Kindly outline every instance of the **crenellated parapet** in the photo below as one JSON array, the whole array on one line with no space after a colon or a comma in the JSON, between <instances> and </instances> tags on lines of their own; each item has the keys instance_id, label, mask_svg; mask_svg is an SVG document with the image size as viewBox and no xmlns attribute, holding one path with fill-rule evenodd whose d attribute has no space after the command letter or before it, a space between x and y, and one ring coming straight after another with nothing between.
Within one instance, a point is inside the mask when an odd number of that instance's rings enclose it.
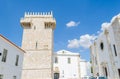
<instances>
[{"instance_id":1,"label":"crenellated parapet","mask_svg":"<svg viewBox=\"0 0 120 79\"><path fill-rule=\"evenodd\" d=\"M25 12L24 18L25 17L53 17L53 15L52 11L50 12Z\"/></svg>"},{"instance_id":2,"label":"crenellated parapet","mask_svg":"<svg viewBox=\"0 0 120 79\"><path fill-rule=\"evenodd\" d=\"M39 26L37 25L42 26L43 26L46 28L50 28L54 29L56 26L56 21L54 17L53 16L52 10L51 12L25 12L25 14L23 18L21 18L20 22L22 27L27 28L29 28L33 26ZM40 25L42 24L40 22L44 23L44 25Z\"/></svg>"}]
</instances>

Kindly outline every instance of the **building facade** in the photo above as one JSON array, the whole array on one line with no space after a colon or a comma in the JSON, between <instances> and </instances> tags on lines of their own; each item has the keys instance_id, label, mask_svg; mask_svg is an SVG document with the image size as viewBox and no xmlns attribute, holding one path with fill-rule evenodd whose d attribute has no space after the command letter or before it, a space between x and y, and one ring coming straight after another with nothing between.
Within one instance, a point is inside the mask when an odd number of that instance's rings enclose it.
<instances>
[{"instance_id":1,"label":"building facade","mask_svg":"<svg viewBox=\"0 0 120 79\"><path fill-rule=\"evenodd\" d=\"M53 77L53 72L52 74L53 68L52 60L53 48L53 32L55 28L56 24L56 22L53 16L52 12L47 12L49 13L25 13L24 19L23 17L20 21L20 22L24 30L23 33L22 46L22 50L23 48L26 52L25 56L24 54L23 70L22 75L22 79L52 79Z\"/></svg>"},{"instance_id":2,"label":"building facade","mask_svg":"<svg viewBox=\"0 0 120 79\"><path fill-rule=\"evenodd\" d=\"M90 62L89 62L85 60L80 58L80 70L81 74L80 72L81 78L85 79L83 78L86 77L92 76L91 70L91 66Z\"/></svg>"},{"instance_id":3,"label":"building facade","mask_svg":"<svg viewBox=\"0 0 120 79\"><path fill-rule=\"evenodd\" d=\"M81 78L80 73L80 57L79 53L73 53L69 51L63 50L61 50L55 53L54 54L53 61L54 59L54 72L53 70L54 74L54 79L81 79L80 76Z\"/></svg>"},{"instance_id":4,"label":"building facade","mask_svg":"<svg viewBox=\"0 0 120 79\"><path fill-rule=\"evenodd\" d=\"M112 19L110 23L109 23L104 27L107 27L98 37L91 46L90 48L91 50L91 56L93 71L93 75L95 76L99 75L100 76L105 76L109 79L120 79L120 60L119 62L120 58L120 15L115 16L113 19Z\"/></svg>"},{"instance_id":5,"label":"building facade","mask_svg":"<svg viewBox=\"0 0 120 79\"><path fill-rule=\"evenodd\" d=\"M0 79L21 79L22 66L23 60L23 56L25 52L25 51L20 48L14 44L6 38L1 35L0 36Z\"/></svg>"}]
</instances>

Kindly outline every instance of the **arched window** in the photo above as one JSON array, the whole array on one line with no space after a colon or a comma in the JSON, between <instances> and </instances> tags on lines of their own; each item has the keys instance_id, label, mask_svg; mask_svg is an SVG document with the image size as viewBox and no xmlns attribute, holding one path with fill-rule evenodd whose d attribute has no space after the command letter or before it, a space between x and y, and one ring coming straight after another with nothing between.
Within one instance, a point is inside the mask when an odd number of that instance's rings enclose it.
<instances>
[{"instance_id":1,"label":"arched window","mask_svg":"<svg viewBox=\"0 0 120 79\"><path fill-rule=\"evenodd\" d=\"M104 49L104 45L102 41L100 44L101 51L102 50Z\"/></svg>"}]
</instances>

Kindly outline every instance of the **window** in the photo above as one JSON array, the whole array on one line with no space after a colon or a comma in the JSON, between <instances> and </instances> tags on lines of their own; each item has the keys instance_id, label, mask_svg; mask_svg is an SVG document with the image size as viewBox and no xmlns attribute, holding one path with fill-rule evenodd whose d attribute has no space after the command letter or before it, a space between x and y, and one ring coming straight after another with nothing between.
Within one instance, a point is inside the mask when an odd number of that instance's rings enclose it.
<instances>
[{"instance_id":1,"label":"window","mask_svg":"<svg viewBox=\"0 0 120 79\"><path fill-rule=\"evenodd\" d=\"M13 76L13 79L17 79L16 76Z\"/></svg>"},{"instance_id":2,"label":"window","mask_svg":"<svg viewBox=\"0 0 120 79\"><path fill-rule=\"evenodd\" d=\"M45 24L45 29L47 29L51 28L51 24L49 23L45 23L44 26Z\"/></svg>"},{"instance_id":3,"label":"window","mask_svg":"<svg viewBox=\"0 0 120 79\"><path fill-rule=\"evenodd\" d=\"M38 45L37 41L36 40L36 50Z\"/></svg>"},{"instance_id":4,"label":"window","mask_svg":"<svg viewBox=\"0 0 120 79\"><path fill-rule=\"evenodd\" d=\"M19 56L20 55L16 55L16 60L15 65L18 66Z\"/></svg>"},{"instance_id":5,"label":"window","mask_svg":"<svg viewBox=\"0 0 120 79\"><path fill-rule=\"evenodd\" d=\"M115 52L115 56L117 56L117 54L115 44L113 44L114 52Z\"/></svg>"},{"instance_id":6,"label":"window","mask_svg":"<svg viewBox=\"0 0 120 79\"><path fill-rule=\"evenodd\" d=\"M107 68L106 67L104 68L106 77L108 76Z\"/></svg>"},{"instance_id":7,"label":"window","mask_svg":"<svg viewBox=\"0 0 120 79\"><path fill-rule=\"evenodd\" d=\"M2 62L6 62L7 52L7 50L5 48L3 51Z\"/></svg>"},{"instance_id":8,"label":"window","mask_svg":"<svg viewBox=\"0 0 120 79\"><path fill-rule=\"evenodd\" d=\"M0 79L3 79L3 75L1 73L0 75Z\"/></svg>"},{"instance_id":9,"label":"window","mask_svg":"<svg viewBox=\"0 0 120 79\"><path fill-rule=\"evenodd\" d=\"M102 41L100 44L100 47L102 51L104 47L104 46Z\"/></svg>"},{"instance_id":10,"label":"window","mask_svg":"<svg viewBox=\"0 0 120 79\"><path fill-rule=\"evenodd\" d=\"M68 58L68 62L70 65L71 61L71 60L72 59Z\"/></svg>"},{"instance_id":11,"label":"window","mask_svg":"<svg viewBox=\"0 0 120 79\"><path fill-rule=\"evenodd\" d=\"M58 59L59 58L55 57L55 63L58 63Z\"/></svg>"},{"instance_id":12,"label":"window","mask_svg":"<svg viewBox=\"0 0 120 79\"><path fill-rule=\"evenodd\" d=\"M65 53L63 50L62 53Z\"/></svg>"},{"instance_id":13,"label":"window","mask_svg":"<svg viewBox=\"0 0 120 79\"><path fill-rule=\"evenodd\" d=\"M64 74L64 70L62 70L62 74Z\"/></svg>"},{"instance_id":14,"label":"window","mask_svg":"<svg viewBox=\"0 0 120 79\"><path fill-rule=\"evenodd\" d=\"M120 69L118 69L118 74L120 79Z\"/></svg>"}]
</instances>

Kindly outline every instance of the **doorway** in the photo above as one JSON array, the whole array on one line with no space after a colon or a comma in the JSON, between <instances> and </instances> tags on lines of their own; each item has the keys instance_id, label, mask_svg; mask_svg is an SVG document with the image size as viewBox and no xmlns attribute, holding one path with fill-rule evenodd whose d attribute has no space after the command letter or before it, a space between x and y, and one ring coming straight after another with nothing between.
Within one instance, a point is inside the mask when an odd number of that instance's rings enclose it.
<instances>
[{"instance_id":1,"label":"doorway","mask_svg":"<svg viewBox=\"0 0 120 79\"><path fill-rule=\"evenodd\" d=\"M118 74L120 79L120 69L118 69Z\"/></svg>"},{"instance_id":2,"label":"doorway","mask_svg":"<svg viewBox=\"0 0 120 79\"><path fill-rule=\"evenodd\" d=\"M54 79L59 79L59 73L54 73Z\"/></svg>"}]
</instances>

